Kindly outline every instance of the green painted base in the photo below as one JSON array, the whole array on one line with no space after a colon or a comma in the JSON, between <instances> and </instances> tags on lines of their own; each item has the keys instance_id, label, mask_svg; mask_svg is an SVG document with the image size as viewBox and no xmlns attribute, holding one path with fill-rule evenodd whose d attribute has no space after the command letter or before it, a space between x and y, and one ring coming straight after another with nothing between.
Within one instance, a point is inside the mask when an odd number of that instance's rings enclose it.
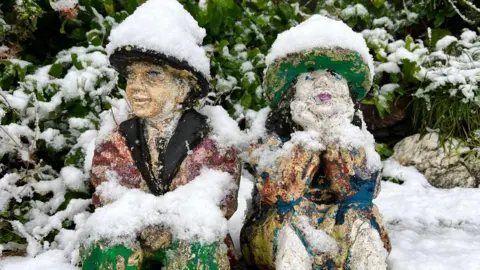
<instances>
[{"instance_id":1,"label":"green painted base","mask_svg":"<svg viewBox=\"0 0 480 270\"><path fill-rule=\"evenodd\" d=\"M83 270L138 270L157 269L194 270L198 269L219 270L230 269L227 253L227 247L222 243L205 244L197 243L187 243L183 241L174 241L168 248L162 249L152 252L143 251L140 247L130 248L120 245L109 246L105 241L98 241L92 245L90 249L83 254Z\"/></svg>"}]
</instances>

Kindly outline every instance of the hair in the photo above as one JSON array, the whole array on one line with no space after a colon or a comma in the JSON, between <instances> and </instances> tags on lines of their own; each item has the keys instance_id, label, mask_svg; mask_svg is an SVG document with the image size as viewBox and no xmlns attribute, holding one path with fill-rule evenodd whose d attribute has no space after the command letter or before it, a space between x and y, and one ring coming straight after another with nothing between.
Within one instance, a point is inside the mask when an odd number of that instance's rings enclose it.
<instances>
[{"instance_id":1,"label":"hair","mask_svg":"<svg viewBox=\"0 0 480 270\"><path fill-rule=\"evenodd\" d=\"M291 81L290 85L278 103L272 109L267 118L266 123L266 128L268 132L274 133L281 138L286 140L290 140L292 133L296 131L303 130L301 126L294 122L292 118L290 105L295 95L295 90L296 78ZM358 115L359 107L359 103L357 100L357 95L352 91L352 87L348 84L350 95L354 104L354 115L351 123L361 129L362 127L362 120Z\"/></svg>"}]
</instances>

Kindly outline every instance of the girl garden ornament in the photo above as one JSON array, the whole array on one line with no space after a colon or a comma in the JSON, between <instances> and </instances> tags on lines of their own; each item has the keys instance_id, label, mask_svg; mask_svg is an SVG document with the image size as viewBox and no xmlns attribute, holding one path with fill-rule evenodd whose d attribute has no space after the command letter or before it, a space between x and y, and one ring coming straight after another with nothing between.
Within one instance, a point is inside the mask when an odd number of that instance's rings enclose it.
<instances>
[{"instance_id":1,"label":"girl garden ornament","mask_svg":"<svg viewBox=\"0 0 480 270\"><path fill-rule=\"evenodd\" d=\"M266 124L271 134L250 149L250 163L256 174L256 193L254 206L241 233L242 252L247 262L262 269L386 269L386 258L391 248L381 215L372 201L378 194L380 186L380 159L374 148L374 137L366 130L361 113L357 108L357 102L364 97L371 86L373 75L373 64L363 37L355 32L342 22L315 15L299 25L279 35L267 57L267 67L264 88L272 109Z\"/></svg>"},{"instance_id":2,"label":"girl garden ornament","mask_svg":"<svg viewBox=\"0 0 480 270\"><path fill-rule=\"evenodd\" d=\"M110 63L127 78L126 96L135 116L120 124L118 129L96 147L93 159L91 181L96 190L93 201L97 208L88 222L101 221L92 225L82 253L84 269L198 269L230 269L229 259L236 260L231 238L223 227L211 228L231 216L236 210L237 187L240 176L240 162L234 149L217 145L209 136L211 130L206 117L192 108L209 90L209 62L201 45L206 32L176 0L150 0L141 6L112 32L107 50L110 55ZM207 180L215 184L215 175L222 176L224 187L218 201L212 202L213 208L177 199L189 200L189 194L209 193L203 190L213 187L201 185L197 193L191 182L208 169L210 173ZM219 214L220 222L195 220L187 218L203 211ZM125 203L127 195L134 200L125 207L111 207L120 196ZM188 205L184 213L175 210L181 205ZM130 215L115 214L115 211L124 211ZM205 223L210 226L206 229L201 225ZM213 191L211 196L219 196Z\"/></svg>"}]
</instances>

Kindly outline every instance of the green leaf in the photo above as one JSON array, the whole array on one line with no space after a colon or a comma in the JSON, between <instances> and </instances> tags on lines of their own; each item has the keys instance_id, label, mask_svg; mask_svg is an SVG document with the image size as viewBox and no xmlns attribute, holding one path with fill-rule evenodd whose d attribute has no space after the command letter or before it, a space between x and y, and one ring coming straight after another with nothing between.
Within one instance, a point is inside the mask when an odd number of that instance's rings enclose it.
<instances>
[{"instance_id":1,"label":"green leaf","mask_svg":"<svg viewBox=\"0 0 480 270\"><path fill-rule=\"evenodd\" d=\"M113 16L115 12L113 0L103 0L103 4L106 12L107 12L108 15Z\"/></svg>"},{"instance_id":2,"label":"green leaf","mask_svg":"<svg viewBox=\"0 0 480 270\"><path fill-rule=\"evenodd\" d=\"M132 14L138 6L138 4L137 0L126 0L125 3L125 8L129 14Z\"/></svg>"},{"instance_id":3,"label":"green leaf","mask_svg":"<svg viewBox=\"0 0 480 270\"><path fill-rule=\"evenodd\" d=\"M413 38L409 35L408 35L405 40L405 48L410 51L414 51L412 49L412 45L414 42Z\"/></svg>"},{"instance_id":4,"label":"green leaf","mask_svg":"<svg viewBox=\"0 0 480 270\"><path fill-rule=\"evenodd\" d=\"M240 105L242 105L245 109L249 109L251 105L252 99L250 95L246 92L245 92L240 100Z\"/></svg>"},{"instance_id":5,"label":"green leaf","mask_svg":"<svg viewBox=\"0 0 480 270\"><path fill-rule=\"evenodd\" d=\"M63 73L63 65L60 63L56 63L51 66L51 67L48 74L56 78L61 78L61 77Z\"/></svg>"},{"instance_id":6,"label":"green leaf","mask_svg":"<svg viewBox=\"0 0 480 270\"><path fill-rule=\"evenodd\" d=\"M431 30L431 39L429 43L431 48L433 48L435 47L437 42L444 37L452 34L449 30L445 29L436 28Z\"/></svg>"},{"instance_id":7,"label":"green leaf","mask_svg":"<svg viewBox=\"0 0 480 270\"><path fill-rule=\"evenodd\" d=\"M385 0L373 0L373 3L376 8L380 8L380 7L384 6Z\"/></svg>"},{"instance_id":8,"label":"green leaf","mask_svg":"<svg viewBox=\"0 0 480 270\"><path fill-rule=\"evenodd\" d=\"M369 105L373 105L375 104L375 100L373 99L365 99L361 101L363 103L361 104Z\"/></svg>"},{"instance_id":9,"label":"green leaf","mask_svg":"<svg viewBox=\"0 0 480 270\"><path fill-rule=\"evenodd\" d=\"M91 32L87 34L87 38L88 42L95 46L100 46L102 45L102 41L100 37L98 32L91 31Z\"/></svg>"},{"instance_id":10,"label":"green leaf","mask_svg":"<svg viewBox=\"0 0 480 270\"><path fill-rule=\"evenodd\" d=\"M67 36L72 39L81 40L85 39L87 31L83 28L76 28Z\"/></svg>"},{"instance_id":11,"label":"green leaf","mask_svg":"<svg viewBox=\"0 0 480 270\"><path fill-rule=\"evenodd\" d=\"M441 26L444 23L445 19L445 15L441 13L439 14L435 17L434 26L437 27Z\"/></svg>"},{"instance_id":12,"label":"green leaf","mask_svg":"<svg viewBox=\"0 0 480 270\"><path fill-rule=\"evenodd\" d=\"M84 68L80 61L78 61L78 55L76 53L72 53L71 56L73 64L78 70L80 70L84 69Z\"/></svg>"},{"instance_id":13,"label":"green leaf","mask_svg":"<svg viewBox=\"0 0 480 270\"><path fill-rule=\"evenodd\" d=\"M403 63L402 68L402 72L406 81L412 83L417 83L418 81L416 77L417 71L418 73L421 69L419 65L415 62L411 61L407 59L402 59L401 62Z\"/></svg>"},{"instance_id":14,"label":"green leaf","mask_svg":"<svg viewBox=\"0 0 480 270\"><path fill-rule=\"evenodd\" d=\"M375 105L379 114L380 118L383 119L385 114L385 108L381 106L379 105L381 104L375 103Z\"/></svg>"}]
</instances>

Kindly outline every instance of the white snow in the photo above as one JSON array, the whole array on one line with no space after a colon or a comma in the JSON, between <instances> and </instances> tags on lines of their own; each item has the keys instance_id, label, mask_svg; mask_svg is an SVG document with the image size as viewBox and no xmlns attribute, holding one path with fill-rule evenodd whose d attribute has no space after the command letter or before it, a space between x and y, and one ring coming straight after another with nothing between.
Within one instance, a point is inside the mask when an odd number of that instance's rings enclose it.
<instances>
[{"instance_id":1,"label":"white snow","mask_svg":"<svg viewBox=\"0 0 480 270\"><path fill-rule=\"evenodd\" d=\"M78 0L50 0L50 4L52 8L53 9L57 11L74 8L78 3Z\"/></svg>"},{"instance_id":2,"label":"white snow","mask_svg":"<svg viewBox=\"0 0 480 270\"><path fill-rule=\"evenodd\" d=\"M375 202L383 215L388 228L392 244L392 251L387 261L390 269L467 269L472 270L477 269L480 264L480 259L478 255L480 251L480 210L478 206L480 202L480 189L457 188L451 189L438 189L430 185L422 174L413 167L405 167L392 160L386 160L384 164L384 175L397 178L405 182L401 185L390 182L382 182L382 190Z\"/></svg>"},{"instance_id":3,"label":"white snow","mask_svg":"<svg viewBox=\"0 0 480 270\"><path fill-rule=\"evenodd\" d=\"M25 257L11 257L0 260L0 269L5 270L41 270L45 269L54 270L77 270L78 268L70 264L62 250L51 250L43 253L33 258L26 259Z\"/></svg>"},{"instance_id":4,"label":"white snow","mask_svg":"<svg viewBox=\"0 0 480 270\"><path fill-rule=\"evenodd\" d=\"M341 13L342 17L346 18L347 19L353 16L365 16L369 14L367 9L361 4L357 4L355 5L350 5L344 9L343 9Z\"/></svg>"},{"instance_id":5,"label":"white snow","mask_svg":"<svg viewBox=\"0 0 480 270\"><path fill-rule=\"evenodd\" d=\"M379 92L381 94L387 94L392 92L399 87L399 84L394 83L391 83L383 85L382 86Z\"/></svg>"},{"instance_id":6,"label":"white snow","mask_svg":"<svg viewBox=\"0 0 480 270\"><path fill-rule=\"evenodd\" d=\"M387 63L382 63L377 66L375 70L378 73L382 72L393 73L399 73L401 72L399 67L396 63L392 62L385 62Z\"/></svg>"},{"instance_id":7,"label":"white snow","mask_svg":"<svg viewBox=\"0 0 480 270\"><path fill-rule=\"evenodd\" d=\"M243 62L240 68L240 70L244 73L252 70L253 68L253 66L251 62L249 61L245 61L247 62Z\"/></svg>"},{"instance_id":8,"label":"white snow","mask_svg":"<svg viewBox=\"0 0 480 270\"><path fill-rule=\"evenodd\" d=\"M289 54L317 47L333 48L338 47L358 52L370 69L371 76L370 80L373 80L374 71L373 60L362 34L354 32L351 28L341 21L337 21L320 15L313 15L302 23L278 35L270 50L269 54L266 57L267 66L271 64L277 59L284 57Z\"/></svg>"},{"instance_id":9,"label":"white snow","mask_svg":"<svg viewBox=\"0 0 480 270\"><path fill-rule=\"evenodd\" d=\"M339 247L335 239L329 236L326 232L322 230L316 229L310 224L310 219L305 216L299 216L299 223L296 224L299 229L301 230L305 237L305 239L309 244L312 249L316 250L316 252L335 253L339 251Z\"/></svg>"},{"instance_id":10,"label":"white snow","mask_svg":"<svg viewBox=\"0 0 480 270\"><path fill-rule=\"evenodd\" d=\"M141 230L149 225L162 225L168 228L174 238L189 241L196 241L210 243L223 239L227 233L227 221L219 207L220 203L230 191L237 188L230 174L209 169L203 169L200 175L187 184L180 187L159 197L141 191L137 189L129 189L119 185L113 181L102 183L97 189L97 193L107 195L114 201L96 210L86 222L84 231L87 242L102 239L111 239L127 245L133 243Z\"/></svg>"},{"instance_id":11,"label":"white snow","mask_svg":"<svg viewBox=\"0 0 480 270\"><path fill-rule=\"evenodd\" d=\"M59 150L66 146L66 140L59 130L50 128L48 128L40 134L38 138L41 139L45 140L45 142L56 150Z\"/></svg>"},{"instance_id":12,"label":"white snow","mask_svg":"<svg viewBox=\"0 0 480 270\"><path fill-rule=\"evenodd\" d=\"M238 126L238 123L229 116L227 111L222 106L205 106L199 111L204 115L208 116L210 125L213 129L211 138L215 140L219 145L226 146L233 146L241 152L246 151L251 143L265 134L265 122L270 110L269 108L264 108L258 112L248 111L247 116L247 120L249 123L249 128L243 132Z\"/></svg>"},{"instance_id":13,"label":"white snow","mask_svg":"<svg viewBox=\"0 0 480 270\"><path fill-rule=\"evenodd\" d=\"M310 256L302 242L290 225L288 225L283 227L280 231L278 235L278 243L277 252L275 260L275 265L277 270L288 270L292 269L301 270L308 270L312 269L313 260L311 256Z\"/></svg>"},{"instance_id":14,"label":"white snow","mask_svg":"<svg viewBox=\"0 0 480 270\"><path fill-rule=\"evenodd\" d=\"M238 255L241 256L240 243L240 233L244 223L246 217L247 211L250 207L252 196L252 192L254 185L254 179L252 175L247 172L249 171L243 170L238 194L238 204L237 209L233 216L228 220L228 229L231 236L233 240L234 246Z\"/></svg>"},{"instance_id":15,"label":"white snow","mask_svg":"<svg viewBox=\"0 0 480 270\"><path fill-rule=\"evenodd\" d=\"M444 49L454 42L458 41L459 40L455 37L451 36L446 36L441 39L437 41L436 45L436 49L438 50L442 50Z\"/></svg>"},{"instance_id":16,"label":"white snow","mask_svg":"<svg viewBox=\"0 0 480 270\"><path fill-rule=\"evenodd\" d=\"M60 174L67 188L72 189L70 190L82 191L86 192L87 188L85 184L88 179L85 175L83 171L73 166L66 166L68 167L63 167L60 172Z\"/></svg>"},{"instance_id":17,"label":"white snow","mask_svg":"<svg viewBox=\"0 0 480 270\"><path fill-rule=\"evenodd\" d=\"M210 63L205 51L201 46L203 39L206 35L205 29L199 27L197 21L184 9L182 5L175 0L149 0L136 9L134 13L128 17L112 31L109 38L110 42L106 48L109 55L113 54L118 49L127 46L132 46L137 47L143 50L152 50L185 61L196 70L200 72L208 79L210 78Z\"/></svg>"}]
</instances>

